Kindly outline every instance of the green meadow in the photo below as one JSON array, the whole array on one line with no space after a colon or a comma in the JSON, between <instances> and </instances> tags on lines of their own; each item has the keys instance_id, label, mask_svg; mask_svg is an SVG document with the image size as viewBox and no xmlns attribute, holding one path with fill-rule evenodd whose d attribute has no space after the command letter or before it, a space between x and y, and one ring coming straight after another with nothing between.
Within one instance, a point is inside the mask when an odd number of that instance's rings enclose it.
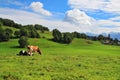
<instances>
[{"instance_id":1,"label":"green meadow","mask_svg":"<svg viewBox=\"0 0 120 80\"><path fill-rule=\"evenodd\" d=\"M70 44L62 44L54 42L50 40L49 39L51 34L49 33L44 33L46 34L42 34L42 36L47 36L44 38L38 38L40 39L34 38L30 38L29 40L29 44L31 45L35 45L39 46L42 52L42 55L40 55L36 53L34 53L34 56L18 56L15 54L19 53L20 50L28 50L25 48L18 48L19 44L18 43L18 39L12 39L8 42L1 42L0 45L0 80L120 80L120 46L117 46L103 45L97 41L92 41L84 39L79 39L75 38Z\"/></svg>"}]
</instances>

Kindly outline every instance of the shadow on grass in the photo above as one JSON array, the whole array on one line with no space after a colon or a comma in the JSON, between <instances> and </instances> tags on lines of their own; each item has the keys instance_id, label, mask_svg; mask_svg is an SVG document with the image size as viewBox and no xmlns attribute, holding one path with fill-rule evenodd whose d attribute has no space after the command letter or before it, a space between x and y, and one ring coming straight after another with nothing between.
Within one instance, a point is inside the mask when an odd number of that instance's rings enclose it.
<instances>
[{"instance_id":1,"label":"shadow on grass","mask_svg":"<svg viewBox=\"0 0 120 80\"><path fill-rule=\"evenodd\" d=\"M66 44L68 43L64 43L63 41L58 42L53 39L46 39L48 40L56 43L62 44Z\"/></svg>"},{"instance_id":2,"label":"shadow on grass","mask_svg":"<svg viewBox=\"0 0 120 80\"><path fill-rule=\"evenodd\" d=\"M46 39L53 42L56 42L52 39Z\"/></svg>"},{"instance_id":3,"label":"shadow on grass","mask_svg":"<svg viewBox=\"0 0 120 80\"><path fill-rule=\"evenodd\" d=\"M19 46L12 46L9 48L19 48L24 49Z\"/></svg>"}]
</instances>

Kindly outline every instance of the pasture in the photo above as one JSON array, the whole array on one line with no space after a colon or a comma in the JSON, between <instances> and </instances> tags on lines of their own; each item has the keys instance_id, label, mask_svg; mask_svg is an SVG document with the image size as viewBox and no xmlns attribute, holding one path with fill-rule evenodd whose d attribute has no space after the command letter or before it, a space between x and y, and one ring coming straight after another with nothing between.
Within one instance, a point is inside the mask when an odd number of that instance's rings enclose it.
<instances>
[{"instance_id":1,"label":"pasture","mask_svg":"<svg viewBox=\"0 0 120 80\"><path fill-rule=\"evenodd\" d=\"M21 50L26 50L26 48L18 48L18 39L13 39L8 42L4 42L0 43L0 80L120 80L120 46L115 46L103 45L98 42L94 41L91 41L83 39L74 39L72 43L70 44L61 44L53 42L45 38L39 38L41 39L32 38L34 39L29 39L30 46L31 45L35 45L39 46L43 54L42 55L36 54L33 55L35 56L17 56L16 54Z\"/></svg>"}]
</instances>

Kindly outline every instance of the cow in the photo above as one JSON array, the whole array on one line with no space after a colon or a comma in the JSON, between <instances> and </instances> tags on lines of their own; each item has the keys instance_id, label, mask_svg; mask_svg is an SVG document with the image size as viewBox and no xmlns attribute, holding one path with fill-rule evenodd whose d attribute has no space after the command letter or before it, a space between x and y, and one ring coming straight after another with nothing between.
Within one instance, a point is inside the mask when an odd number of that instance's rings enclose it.
<instances>
[{"instance_id":1,"label":"cow","mask_svg":"<svg viewBox=\"0 0 120 80\"><path fill-rule=\"evenodd\" d=\"M27 46L28 54L32 56L33 54L33 52L37 52L41 55L42 54L38 46Z\"/></svg>"},{"instance_id":2,"label":"cow","mask_svg":"<svg viewBox=\"0 0 120 80\"><path fill-rule=\"evenodd\" d=\"M27 51L23 50L22 49L19 53L19 54L16 55L23 56L30 56Z\"/></svg>"}]
</instances>

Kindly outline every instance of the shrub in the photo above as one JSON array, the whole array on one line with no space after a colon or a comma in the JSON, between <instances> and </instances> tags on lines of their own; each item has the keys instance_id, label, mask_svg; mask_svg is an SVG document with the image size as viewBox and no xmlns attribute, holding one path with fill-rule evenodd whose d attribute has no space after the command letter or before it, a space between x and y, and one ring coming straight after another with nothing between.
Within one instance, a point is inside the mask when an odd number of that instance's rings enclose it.
<instances>
[{"instance_id":1,"label":"shrub","mask_svg":"<svg viewBox=\"0 0 120 80\"><path fill-rule=\"evenodd\" d=\"M27 46L28 46L28 38L25 36L21 36L18 42L19 42L20 47L23 48Z\"/></svg>"},{"instance_id":2,"label":"shrub","mask_svg":"<svg viewBox=\"0 0 120 80\"><path fill-rule=\"evenodd\" d=\"M29 34L26 28L21 28L20 31L20 36L29 36Z\"/></svg>"},{"instance_id":3,"label":"shrub","mask_svg":"<svg viewBox=\"0 0 120 80\"><path fill-rule=\"evenodd\" d=\"M15 31L14 34L16 38L19 38L20 36L20 31Z\"/></svg>"},{"instance_id":4,"label":"shrub","mask_svg":"<svg viewBox=\"0 0 120 80\"><path fill-rule=\"evenodd\" d=\"M0 42L7 41L9 41L10 38L12 34L13 33L9 33L9 30L12 32L13 31L9 29L4 30L1 26L0 29Z\"/></svg>"},{"instance_id":5,"label":"shrub","mask_svg":"<svg viewBox=\"0 0 120 80\"><path fill-rule=\"evenodd\" d=\"M12 29L6 28L5 30L6 36L8 33L8 37L11 38L13 33L13 30Z\"/></svg>"},{"instance_id":6,"label":"shrub","mask_svg":"<svg viewBox=\"0 0 120 80\"><path fill-rule=\"evenodd\" d=\"M73 35L71 33L67 32L68 33L64 33L63 36L63 42L68 44L72 42L73 38Z\"/></svg>"},{"instance_id":7,"label":"shrub","mask_svg":"<svg viewBox=\"0 0 120 80\"><path fill-rule=\"evenodd\" d=\"M62 34L59 30L55 29L53 30L53 34L52 34L54 38L53 37L54 41L59 42L63 41L62 40Z\"/></svg>"}]
</instances>

